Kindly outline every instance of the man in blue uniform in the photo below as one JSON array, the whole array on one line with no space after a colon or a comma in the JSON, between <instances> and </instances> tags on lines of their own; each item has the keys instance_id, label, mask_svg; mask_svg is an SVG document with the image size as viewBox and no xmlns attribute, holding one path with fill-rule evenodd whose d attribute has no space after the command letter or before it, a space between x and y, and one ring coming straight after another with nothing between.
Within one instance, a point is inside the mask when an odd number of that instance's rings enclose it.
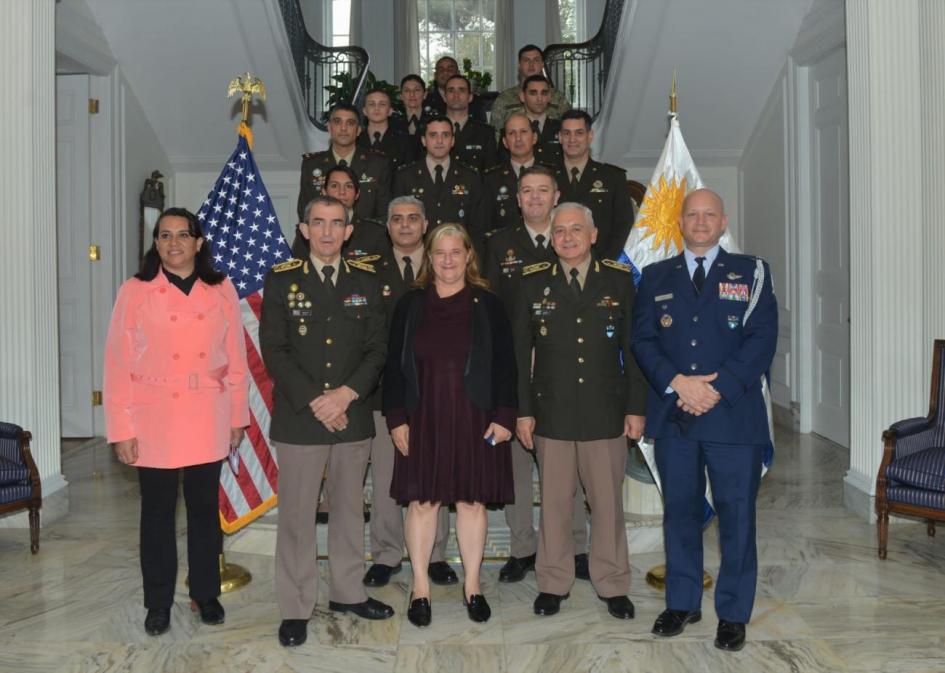
<instances>
[{"instance_id":1,"label":"man in blue uniform","mask_svg":"<svg viewBox=\"0 0 945 673\"><path fill-rule=\"evenodd\" d=\"M645 436L654 438L656 459L663 485L666 561L666 609L656 620L652 633L668 637L680 634L688 623L700 621L703 584L703 500L707 470L719 523L721 564L715 595L716 612L719 619L715 647L737 651L744 646L746 624L750 620L756 585L755 501L760 479L763 453L770 439L761 379L770 366L776 349L778 311L767 264L753 256L729 254L718 245L728 222L720 196L706 188L689 193L681 210L680 224L685 246L683 254L645 267L634 310L632 350L649 383Z\"/></svg>"}]
</instances>

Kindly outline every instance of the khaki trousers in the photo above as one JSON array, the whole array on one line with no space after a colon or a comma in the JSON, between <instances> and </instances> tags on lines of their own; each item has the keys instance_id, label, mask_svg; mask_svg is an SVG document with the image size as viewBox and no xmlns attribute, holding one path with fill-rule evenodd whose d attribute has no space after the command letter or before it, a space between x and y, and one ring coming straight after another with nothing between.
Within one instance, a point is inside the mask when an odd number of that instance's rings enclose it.
<instances>
[{"instance_id":1,"label":"khaki trousers","mask_svg":"<svg viewBox=\"0 0 945 673\"><path fill-rule=\"evenodd\" d=\"M521 558L535 554L537 550L538 538L534 525L533 506L533 475L536 463L535 453L524 448L517 440L512 439L511 447L515 504L507 504L504 509L505 519L510 531L510 556ZM574 509L572 521L572 529L575 554L587 552L587 518L583 489L576 488L574 498Z\"/></svg>"},{"instance_id":2,"label":"khaki trousers","mask_svg":"<svg viewBox=\"0 0 945 673\"><path fill-rule=\"evenodd\" d=\"M390 490L396 449L393 443L381 411L374 411L375 435L371 447L371 474L373 489L370 524L371 553L373 562L393 567L402 561L404 554L404 544L403 509L390 495ZM437 519L437 530L430 562L444 561L449 533L449 507L440 507Z\"/></svg>"},{"instance_id":3,"label":"khaki trousers","mask_svg":"<svg viewBox=\"0 0 945 673\"><path fill-rule=\"evenodd\" d=\"M622 437L611 439L582 442L549 439L535 435L535 440L540 470L542 500L536 568L538 591L561 595L568 594L574 582L573 538L571 530L574 493L583 484L591 515L591 533L589 557L590 578L599 596L606 598L628 594L630 575L627 538L623 513L622 491L627 453L626 439Z\"/></svg>"},{"instance_id":4,"label":"khaki trousers","mask_svg":"<svg viewBox=\"0 0 945 673\"><path fill-rule=\"evenodd\" d=\"M330 445L302 445L273 442L279 461L279 493L275 577L278 604L283 619L309 619L317 601L318 580L315 517L324 469L328 463L328 477L325 481L331 503L331 511L328 532L328 551L330 575L330 600L347 604L363 602L368 598L363 584L364 560L363 480L370 451L370 438L363 441Z\"/></svg>"}]
</instances>

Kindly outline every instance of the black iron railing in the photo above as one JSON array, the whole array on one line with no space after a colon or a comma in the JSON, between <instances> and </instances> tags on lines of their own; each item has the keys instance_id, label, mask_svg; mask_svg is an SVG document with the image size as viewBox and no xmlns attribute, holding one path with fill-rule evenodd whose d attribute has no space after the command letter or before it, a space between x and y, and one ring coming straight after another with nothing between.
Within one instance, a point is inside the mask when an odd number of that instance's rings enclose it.
<instances>
[{"instance_id":1,"label":"black iron railing","mask_svg":"<svg viewBox=\"0 0 945 673\"><path fill-rule=\"evenodd\" d=\"M626 0L607 0L600 29L594 37L583 43L550 45L544 50L545 72L556 88L565 92L572 106L586 110L594 120L600 115L621 19Z\"/></svg>"},{"instance_id":2,"label":"black iron railing","mask_svg":"<svg viewBox=\"0 0 945 673\"><path fill-rule=\"evenodd\" d=\"M344 102L357 103L369 64L369 56L366 50L358 46L328 47L315 41L305 28L299 0L278 0L292 52L293 59L305 99L307 117L321 130L326 130L330 94L324 87L341 85L346 91L341 98ZM342 76L342 81L338 80L335 76Z\"/></svg>"}]
</instances>

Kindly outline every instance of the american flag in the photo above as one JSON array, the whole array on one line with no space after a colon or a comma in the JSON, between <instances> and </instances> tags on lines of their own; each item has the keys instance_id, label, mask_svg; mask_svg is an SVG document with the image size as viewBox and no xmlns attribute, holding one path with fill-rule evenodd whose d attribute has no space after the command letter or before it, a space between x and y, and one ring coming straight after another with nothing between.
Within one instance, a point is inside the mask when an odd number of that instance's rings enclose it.
<instances>
[{"instance_id":1,"label":"american flag","mask_svg":"<svg viewBox=\"0 0 945 673\"><path fill-rule=\"evenodd\" d=\"M270 198L257 169L250 147L252 134L246 126L241 126L238 144L197 214L211 248L214 266L227 274L238 291L250 373L249 390L250 425L238 452L239 462L238 475L226 465L221 472L220 497L221 528L227 533L233 533L262 515L276 504L278 469L276 456L268 438L272 406L272 384L260 355L258 333L263 283L266 273L273 265L291 258L291 253L279 226Z\"/></svg>"}]
</instances>

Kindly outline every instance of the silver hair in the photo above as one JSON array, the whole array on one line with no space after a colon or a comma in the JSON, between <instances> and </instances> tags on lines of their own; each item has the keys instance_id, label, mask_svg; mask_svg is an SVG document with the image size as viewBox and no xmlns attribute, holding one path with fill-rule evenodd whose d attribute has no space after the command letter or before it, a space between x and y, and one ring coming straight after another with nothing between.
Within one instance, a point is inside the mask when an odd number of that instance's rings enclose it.
<instances>
[{"instance_id":1,"label":"silver hair","mask_svg":"<svg viewBox=\"0 0 945 673\"><path fill-rule=\"evenodd\" d=\"M581 203L573 202L563 202L565 203L560 203L551 211L551 221L553 222L560 211L571 209L575 209L581 211L583 214L586 222L592 227L596 227L591 209Z\"/></svg>"},{"instance_id":2,"label":"silver hair","mask_svg":"<svg viewBox=\"0 0 945 673\"><path fill-rule=\"evenodd\" d=\"M421 217L426 219L424 202L419 199L411 195L405 195L392 199L389 203L387 213L387 221L389 222L392 216L394 207L398 205L406 204L418 206Z\"/></svg>"}]
</instances>

